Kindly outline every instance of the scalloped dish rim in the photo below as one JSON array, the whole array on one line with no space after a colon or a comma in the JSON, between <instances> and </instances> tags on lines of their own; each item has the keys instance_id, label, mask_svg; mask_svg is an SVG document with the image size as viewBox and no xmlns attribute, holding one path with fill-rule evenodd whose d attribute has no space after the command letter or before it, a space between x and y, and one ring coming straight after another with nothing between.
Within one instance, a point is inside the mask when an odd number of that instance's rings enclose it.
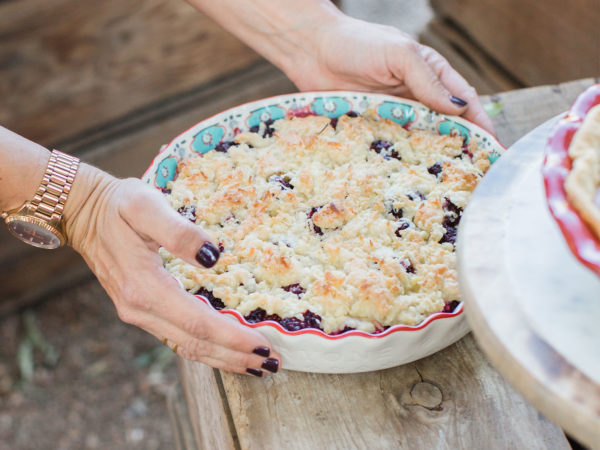
<instances>
[{"instance_id":1,"label":"scalloped dish rim","mask_svg":"<svg viewBox=\"0 0 600 450\"><path fill-rule=\"evenodd\" d=\"M176 141L196 129L200 130L214 124L240 110L254 106L258 108L283 102L284 100L295 97L315 98L320 97L340 97L359 96L372 99L388 100L408 104L414 107L424 108L444 119L454 121L466 127L470 132L474 131L480 133L488 139L492 145L503 153L506 149L495 136L472 122L462 117L435 112L420 102L392 95L344 90L345 91L316 91L285 94L268 97L248 102L229 108L200 121L176 136L158 152L141 178L143 180L148 178L150 174L154 173L157 162L164 153L169 152ZM393 325L379 333L369 333L358 330L351 330L335 335L327 334L323 331L315 328L306 328L295 331L286 330L279 323L272 321L263 321L255 323L248 322L241 313L233 309L225 309L217 310L218 312L235 318L240 324L253 328L269 327L286 336L310 335L319 336L331 341L340 340L350 337L360 337L372 340L384 338L400 332L414 332L423 330L433 323L441 319L459 318L464 321L464 302L460 301L453 312L438 312L430 315L420 323L416 325L407 325L399 324ZM210 302L204 296L194 294L194 296L212 308ZM160 189L154 183L153 188Z\"/></svg>"}]
</instances>

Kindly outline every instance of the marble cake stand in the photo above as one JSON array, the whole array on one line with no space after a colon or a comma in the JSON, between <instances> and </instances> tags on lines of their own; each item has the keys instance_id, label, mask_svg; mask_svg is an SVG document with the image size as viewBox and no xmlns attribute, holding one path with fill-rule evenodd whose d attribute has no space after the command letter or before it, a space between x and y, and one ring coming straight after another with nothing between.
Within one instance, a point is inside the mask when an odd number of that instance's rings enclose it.
<instances>
[{"instance_id":1,"label":"marble cake stand","mask_svg":"<svg viewBox=\"0 0 600 450\"><path fill-rule=\"evenodd\" d=\"M492 168L477 189L463 217L458 241L459 275L468 320L479 343L497 368L534 406L581 442L593 448L600 448L600 278L578 262L570 252L547 208L541 170L545 144L557 117L537 128L516 143Z\"/></svg>"}]
</instances>

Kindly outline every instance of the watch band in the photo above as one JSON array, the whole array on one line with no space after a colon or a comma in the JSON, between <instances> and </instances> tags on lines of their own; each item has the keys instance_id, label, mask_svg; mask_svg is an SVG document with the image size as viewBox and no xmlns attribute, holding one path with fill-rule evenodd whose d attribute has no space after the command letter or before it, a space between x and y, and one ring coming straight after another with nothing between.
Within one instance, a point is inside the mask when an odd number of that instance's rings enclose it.
<instances>
[{"instance_id":1,"label":"watch band","mask_svg":"<svg viewBox=\"0 0 600 450\"><path fill-rule=\"evenodd\" d=\"M35 216L48 222L60 223L64 211L64 207L76 175L79 164L79 158L61 152L57 150L53 150L41 183L34 197L30 202L31 207Z\"/></svg>"}]
</instances>

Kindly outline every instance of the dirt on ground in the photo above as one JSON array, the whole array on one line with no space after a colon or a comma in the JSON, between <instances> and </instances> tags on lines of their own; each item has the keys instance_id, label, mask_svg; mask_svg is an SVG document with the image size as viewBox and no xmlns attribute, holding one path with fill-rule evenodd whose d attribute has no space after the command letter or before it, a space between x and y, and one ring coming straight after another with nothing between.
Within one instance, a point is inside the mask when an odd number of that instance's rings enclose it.
<instances>
[{"instance_id":1,"label":"dirt on ground","mask_svg":"<svg viewBox=\"0 0 600 450\"><path fill-rule=\"evenodd\" d=\"M166 400L177 381L175 358L172 352L150 335L137 328L124 324L118 319L114 306L96 280L90 280L43 302L34 308L0 319L0 449L122 449L126 448L169 449L175 447Z\"/></svg>"}]
</instances>

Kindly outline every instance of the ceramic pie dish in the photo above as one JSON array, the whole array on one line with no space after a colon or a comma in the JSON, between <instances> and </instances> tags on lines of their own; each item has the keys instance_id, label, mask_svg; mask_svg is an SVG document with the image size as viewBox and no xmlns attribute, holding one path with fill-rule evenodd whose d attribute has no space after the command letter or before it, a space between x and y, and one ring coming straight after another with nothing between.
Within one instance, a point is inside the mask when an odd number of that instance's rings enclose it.
<instances>
[{"instance_id":1,"label":"ceramic pie dish","mask_svg":"<svg viewBox=\"0 0 600 450\"><path fill-rule=\"evenodd\" d=\"M335 91L291 94L256 101L227 110L197 124L177 137L162 149L143 176L143 181L168 194L181 162L196 155L206 153L215 149L219 152L227 151L230 142L241 133L263 129L277 119L288 117L325 116L336 122L340 117L366 113L374 114L380 119L386 119L408 130L426 130L439 135L461 136L463 142L475 141L478 147L487 150L489 162L493 163L504 150L497 140L477 126L461 118L439 114L417 102L385 95ZM346 331L340 334L327 334L317 328L305 328L293 331L272 320L253 322L234 309L219 309L221 313L263 333L282 356L283 368L302 371L336 373L371 371L407 363L431 354L457 341L468 331L461 302L453 302L451 307L430 315L416 325L393 325L374 333L357 330ZM196 296L199 300L215 304L208 294Z\"/></svg>"},{"instance_id":2,"label":"ceramic pie dish","mask_svg":"<svg viewBox=\"0 0 600 450\"><path fill-rule=\"evenodd\" d=\"M596 237L591 228L569 201L565 188L565 181L572 168L572 161L569 155L569 148L575 134L584 120L588 112L595 106L600 104L600 84L596 84L584 91L576 100L571 108L554 128L548 141L542 171L544 181L547 203L552 216L558 225L571 252L581 263L600 276L600 240Z\"/></svg>"}]
</instances>

